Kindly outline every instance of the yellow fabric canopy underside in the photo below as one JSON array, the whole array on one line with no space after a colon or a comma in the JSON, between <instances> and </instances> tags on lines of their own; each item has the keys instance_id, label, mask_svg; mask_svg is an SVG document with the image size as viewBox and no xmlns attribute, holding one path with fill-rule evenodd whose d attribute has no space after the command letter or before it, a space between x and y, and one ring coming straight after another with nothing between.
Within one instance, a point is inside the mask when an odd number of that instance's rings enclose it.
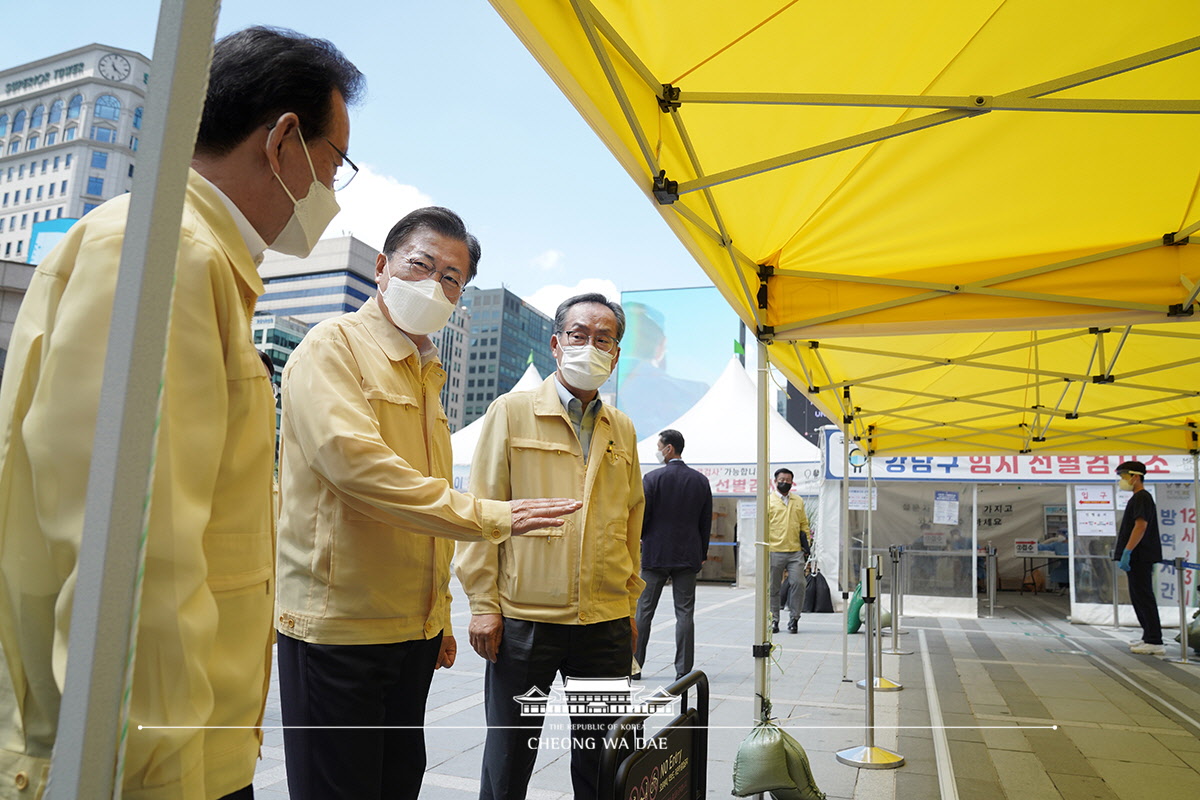
<instances>
[{"instance_id":1,"label":"yellow fabric canopy underside","mask_svg":"<svg viewBox=\"0 0 1200 800\"><path fill-rule=\"evenodd\" d=\"M1157 452L1195 449L1190 424L1200 412L1199 319L1192 316L1200 273L1200 247L1178 243L1200 226L1200 5L1191 0L1101 4L1048 0L961 0L925 4L686 0L492 0L494 5L659 210L743 320L771 342L770 359L830 415L882 452Z\"/></svg>"}]
</instances>

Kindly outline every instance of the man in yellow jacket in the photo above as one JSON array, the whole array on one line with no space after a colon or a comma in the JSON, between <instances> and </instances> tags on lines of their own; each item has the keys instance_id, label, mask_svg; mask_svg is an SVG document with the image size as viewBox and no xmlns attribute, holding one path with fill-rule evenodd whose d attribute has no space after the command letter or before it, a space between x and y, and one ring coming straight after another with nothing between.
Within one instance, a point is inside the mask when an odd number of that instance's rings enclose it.
<instances>
[{"instance_id":1,"label":"man in yellow jacket","mask_svg":"<svg viewBox=\"0 0 1200 800\"><path fill-rule=\"evenodd\" d=\"M471 467L470 484L473 494L498 499L568 496L582 500L584 506L559 529L507 541L498 547L474 543L459 547L457 573L468 596L472 614L469 632L472 647L486 659L485 708L489 727L484 753L480 798L523 798L536 758L543 718L523 716L514 698L536 689L546 695L557 673L574 678L618 678L631 675L637 601L644 585L640 575L640 545L644 500L634 427L626 415L600 401L597 390L616 366L625 317L620 305L596 293L569 298L558 308L550 344L559 369L534 391L503 395L489 406ZM596 798L602 738L609 718L574 717L571 736L572 749L571 772L576 800Z\"/></svg>"},{"instance_id":2,"label":"man in yellow jacket","mask_svg":"<svg viewBox=\"0 0 1200 800\"><path fill-rule=\"evenodd\" d=\"M248 798L261 739L261 722L270 671L273 523L271 504L274 400L265 370L251 342L250 317L263 285L255 269L266 247L304 255L338 209L331 188L349 142L348 104L361 89L362 75L330 43L272 29L251 28L218 41L186 192L163 377L154 471L149 488L149 517L122 792L126 800ZM113 299L129 203L126 194L88 213L38 267L16 320L0 401L0 712L0 798L40 797L56 737L89 470Z\"/></svg>"},{"instance_id":3,"label":"man in yellow jacket","mask_svg":"<svg viewBox=\"0 0 1200 800\"><path fill-rule=\"evenodd\" d=\"M455 540L476 541L491 549L512 535L563 523L554 518L578 510L575 500L481 500L453 490L450 433L439 395L447 377L429 335L445 325L468 280L475 276L481 248L456 213L433 206L411 212L393 226L376 261L377 295L355 312L318 323L305 337L284 368L281 438L277 616L280 685L289 790L292 800L416 800L426 764L422 722L434 668L453 666L457 650L450 623L449 576Z\"/></svg>"},{"instance_id":4,"label":"man in yellow jacket","mask_svg":"<svg viewBox=\"0 0 1200 800\"><path fill-rule=\"evenodd\" d=\"M803 604L806 585L804 565L810 554L809 525L802 498L791 494L794 477L792 471L781 467L774 474L777 492L768 493L768 544L770 556L770 596L773 632L779 633L780 609L780 587L785 571L789 581L788 605L789 613L788 632L794 634L798 632L798 622Z\"/></svg>"}]
</instances>

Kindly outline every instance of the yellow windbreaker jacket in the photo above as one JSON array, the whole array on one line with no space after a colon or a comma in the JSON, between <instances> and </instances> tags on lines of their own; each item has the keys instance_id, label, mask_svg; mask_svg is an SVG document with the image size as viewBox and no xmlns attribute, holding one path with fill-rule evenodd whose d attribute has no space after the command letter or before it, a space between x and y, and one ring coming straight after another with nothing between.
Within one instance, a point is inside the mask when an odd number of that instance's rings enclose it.
<instances>
[{"instance_id":1,"label":"yellow windbreaker jacket","mask_svg":"<svg viewBox=\"0 0 1200 800\"><path fill-rule=\"evenodd\" d=\"M194 171L187 185L166 355L154 473L150 490L149 526L124 777L124 798L208 800L244 787L252 781L261 735L260 730L204 730L197 726L257 726L261 721L268 681L271 640L273 399L266 372L251 341L250 316L263 287L246 245L218 194ZM104 204L81 220L36 270L16 322L0 397L0 598L0 797L38 797L55 740L86 494L111 312L128 207L127 195ZM139 725L184 726L173 730L138 730Z\"/></svg>"},{"instance_id":2,"label":"yellow windbreaker jacket","mask_svg":"<svg viewBox=\"0 0 1200 800\"><path fill-rule=\"evenodd\" d=\"M809 533L809 525L803 500L798 494L792 494L785 505L777 492L773 488L768 493L768 543L770 552L795 552L802 551L801 532ZM811 549L811 541L807 545Z\"/></svg>"},{"instance_id":3,"label":"yellow windbreaker jacket","mask_svg":"<svg viewBox=\"0 0 1200 800\"><path fill-rule=\"evenodd\" d=\"M640 577L640 546L644 499L633 424L625 414L605 404L599 409L586 467L578 440L550 376L536 391L502 395L489 406L471 467L470 490L478 496L504 500L566 496L583 501L583 508L568 517L564 526L513 537L498 547L485 543L459 546L456 572L467 594L472 614L502 614L508 618L564 624L592 624L634 615L644 582Z\"/></svg>"},{"instance_id":4,"label":"yellow windbreaker jacket","mask_svg":"<svg viewBox=\"0 0 1200 800\"><path fill-rule=\"evenodd\" d=\"M432 638L444 629L450 635L449 583L452 539L478 541L491 550L511 533L511 514L508 503L473 498L452 489L452 458L448 422L438 397L447 375L436 358L424 364L411 340L385 318L374 296L356 312L322 322L309 331L284 370L280 490L281 503L276 628L291 637L319 644L378 644Z\"/></svg>"}]
</instances>

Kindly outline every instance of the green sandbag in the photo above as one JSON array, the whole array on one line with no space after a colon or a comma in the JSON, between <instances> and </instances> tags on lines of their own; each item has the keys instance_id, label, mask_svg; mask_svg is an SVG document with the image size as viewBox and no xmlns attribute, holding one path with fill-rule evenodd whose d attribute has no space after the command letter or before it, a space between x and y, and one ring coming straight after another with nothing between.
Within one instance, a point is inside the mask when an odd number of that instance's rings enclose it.
<instances>
[{"instance_id":1,"label":"green sandbag","mask_svg":"<svg viewBox=\"0 0 1200 800\"><path fill-rule=\"evenodd\" d=\"M826 796L816 785L806 753L797 741L775 723L766 722L757 724L739 747L733 770L733 795L742 797L769 791L776 800L825 800Z\"/></svg>"},{"instance_id":2,"label":"green sandbag","mask_svg":"<svg viewBox=\"0 0 1200 800\"><path fill-rule=\"evenodd\" d=\"M856 588L849 601L849 612L847 622L847 634L857 634L863 622L861 612L864 603L862 595L863 588L861 582Z\"/></svg>"},{"instance_id":3,"label":"green sandbag","mask_svg":"<svg viewBox=\"0 0 1200 800\"><path fill-rule=\"evenodd\" d=\"M890 610L884 610L880 609L880 622L879 624L880 628L890 628L892 624L892 615Z\"/></svg>"}]
</instances>

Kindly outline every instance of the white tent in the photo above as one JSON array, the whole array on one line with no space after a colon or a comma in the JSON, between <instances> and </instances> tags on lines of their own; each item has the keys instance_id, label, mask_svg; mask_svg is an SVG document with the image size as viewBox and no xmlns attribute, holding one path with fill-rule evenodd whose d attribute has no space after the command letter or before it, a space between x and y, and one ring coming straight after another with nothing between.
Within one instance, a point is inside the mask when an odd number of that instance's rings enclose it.
<instances>
[{"instance_id":1,"label":"white tent","mask_svg":"<svg viewBox=\"0 0 1200 800\"><path fill-rule=\"evenodd\" d=\"M468 466L471 462L481 431L482 418L478 418L451 435L453 462L455 466ZM514 392L534 390L543 382L543 378L538 372L534 365L530 364L525 372L515 385L509 391ZM460 489L459 482L456 475L455 486Z\"/></svg>"},{"instance_id":2,"label":"white tent","mask_svg":"<svg viewBox=\"0 0 1200 800\"><path fill-rule=\"evenodd\" d=\"M754 465L757 459L756 430L756 389L753 381L737 357L733 356L720 376L708 391L695 405L666 428L678 430L685 438L684 460L690 465ZM770 410L770 462L781 466L802 464L819 465L821 458L820 449L802 436L775 409ZM638 454L643 465L654 465L659 431L654 431L638 443ZM797 487L801 486L801 474L797 472Z\"/></svg>"}]
</instances>

